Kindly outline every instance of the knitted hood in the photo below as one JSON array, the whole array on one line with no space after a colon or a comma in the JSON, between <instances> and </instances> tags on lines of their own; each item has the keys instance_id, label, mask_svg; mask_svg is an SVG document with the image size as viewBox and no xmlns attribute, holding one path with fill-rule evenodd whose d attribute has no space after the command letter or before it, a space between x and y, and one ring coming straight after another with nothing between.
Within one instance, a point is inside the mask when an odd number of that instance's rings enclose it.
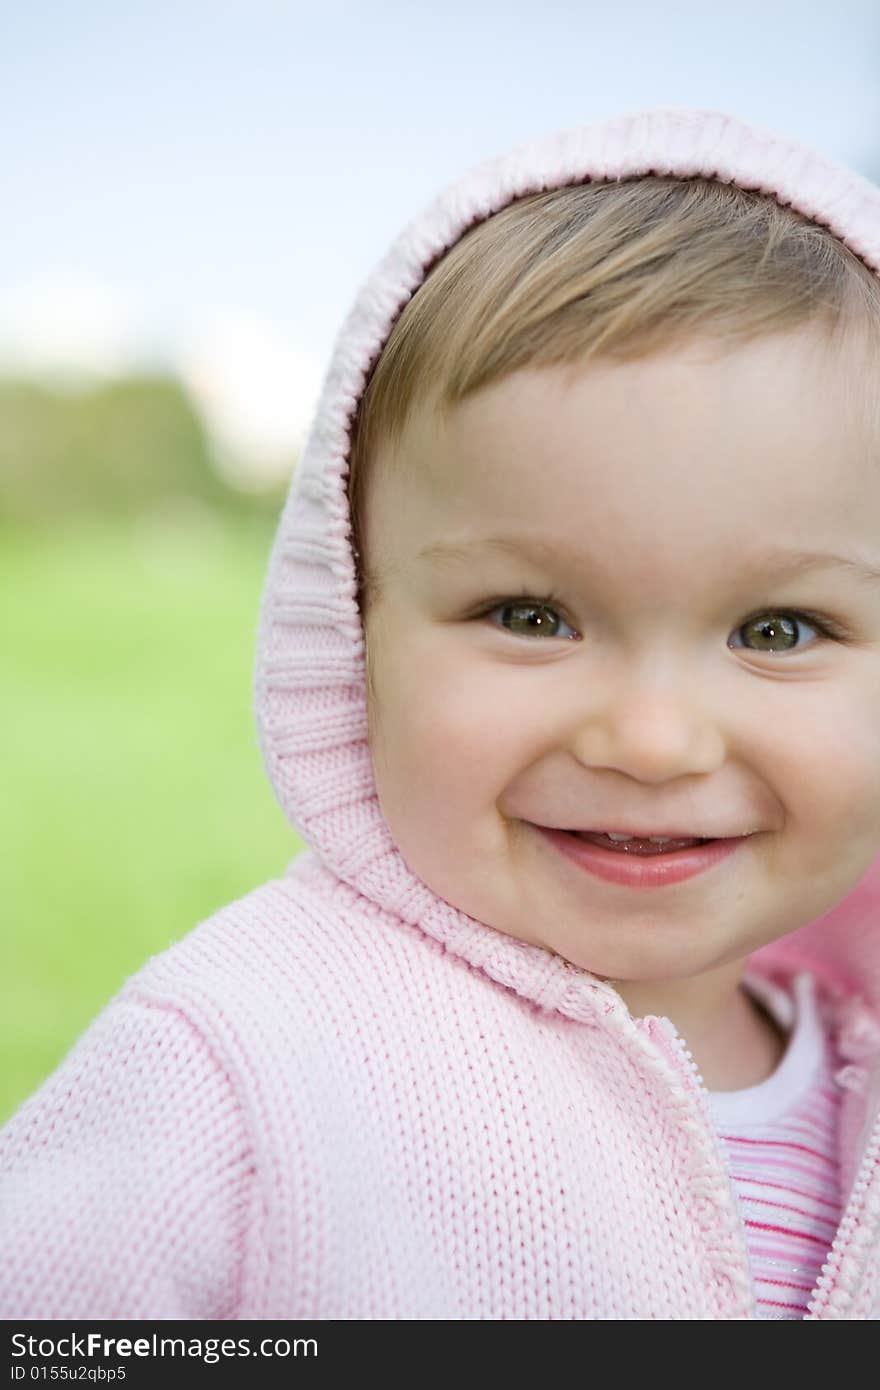
<instances>
[{"instance_id":1,"label":"knitted hood","mask_svg":"<svg viewBox=\"0 0 880 1390\"><path fill-rule=\"evenodd\" d=\"M398 315L436 261L468 228L522 196L571 184L648 174L710 177L766 193L833 231L875 274L880 273L880 189L856 173L833 164L798 143L714 110L657 109L543 136L473 168L445 190L402 232L365 282L338 334L306 446L296 470L273 545L262 599L256 662L255 703L261 750L274 791L287 817L319 863L370 901L423 931L502 984L545 1007L579 1017L599 1003L606 1013L621 1006L611 987L537 946L519 942L471 918L434 894L407 866L390 835L378 801L367 734L365 643L358 609L347 494L349 431L362 392ZM880 1011L880 857L846 899L828 914L755 953L750 961L766 973L809 967L845 993L856 992Z\"/></svg>"}]
</instances>

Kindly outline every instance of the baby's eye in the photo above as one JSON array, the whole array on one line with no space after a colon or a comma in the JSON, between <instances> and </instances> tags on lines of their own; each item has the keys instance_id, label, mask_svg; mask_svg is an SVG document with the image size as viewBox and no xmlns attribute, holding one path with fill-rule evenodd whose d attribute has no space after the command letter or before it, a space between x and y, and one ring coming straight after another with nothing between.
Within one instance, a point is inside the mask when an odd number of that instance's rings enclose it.
<instances>
[{"instance_id":1,"label":"baby's eye","mask_svg":"<svg viewBox=\"0 0 880 1390\"><path fill-rule=\"evenodd\" d=\"M805 627L833 640L840 640L841 634L834 631L831 626L814 615L794 611L769 609L750 618L736 630L737 634L750 634L757 645L750 646L749 650L779 654L796 648L798 636ZM813 622L805 622L808 617Z\"/></svg>"},{"instance_id":2,"label":"baby's eye","mask_svg":"<svg viewBox=\"0 0 880 1390\"><path fill-rule=\"evenodd\" d=\"M560 635L560 625L568 628L568 640L576 640L578 636L563 619L550 601L522 598L515 600L511 600L484 611L483 616L490 617L496 613L501 615L501 626L513 634L530 637L544 635L554 637ZM509 625L505 620L509 618Z\"/></svg>"}]
</instances>

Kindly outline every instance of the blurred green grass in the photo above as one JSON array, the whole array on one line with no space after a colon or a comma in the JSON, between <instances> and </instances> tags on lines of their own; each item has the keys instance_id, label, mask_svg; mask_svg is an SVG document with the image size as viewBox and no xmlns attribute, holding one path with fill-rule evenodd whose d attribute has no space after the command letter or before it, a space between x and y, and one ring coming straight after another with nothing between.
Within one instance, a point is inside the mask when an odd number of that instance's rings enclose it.
<instances>
[{"instance_id":1,"label":"blurred green grass","mask_svg":"<svg viewBox=\"0 0 880 1390\"><path fill-rule=\"evenodd\" d=\"M274 799L260 759L252 713L252 673L259 600L275 524L274 515L217 515L202 505L181 502L149 519L76 519L49 529L0 526L0 714L3 754L0 830L3 845L2 1006L0 1013L0 1123L50 1073L101 1007L149 956L164 949L219 907L280 873L302 846Z\"/></svg>"}]
</instances>

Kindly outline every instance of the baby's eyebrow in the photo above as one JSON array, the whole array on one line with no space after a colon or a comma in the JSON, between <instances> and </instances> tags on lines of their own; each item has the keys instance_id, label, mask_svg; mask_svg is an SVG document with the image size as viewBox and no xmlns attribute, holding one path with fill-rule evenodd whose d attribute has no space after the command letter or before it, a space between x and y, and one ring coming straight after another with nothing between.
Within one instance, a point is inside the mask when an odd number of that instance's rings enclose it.
<instances>
[{"instance_id":1,"label":"baby's eyebrow","mask_svg":"<svg viewBox=\"0 0 880 1390\"><path fill-rule=\"evenodd\" d=\"M499 551L505 554L529 556L542 562L565 559L582 564L590 558L587 548L574 550L556 541L549 541L536 537L484 537L457 542L437 542L420 549L417 558L442 563L467 563L473 559L475 551L482 549ZM748 554L744 559L743 570L752 573L759 572L774 576L805 573L824 568L838 568L858 579L874 584L880 583L880 564L858 555L843 555L829 552L791 551L776 548Z\"/></svg>"}]
</instances>

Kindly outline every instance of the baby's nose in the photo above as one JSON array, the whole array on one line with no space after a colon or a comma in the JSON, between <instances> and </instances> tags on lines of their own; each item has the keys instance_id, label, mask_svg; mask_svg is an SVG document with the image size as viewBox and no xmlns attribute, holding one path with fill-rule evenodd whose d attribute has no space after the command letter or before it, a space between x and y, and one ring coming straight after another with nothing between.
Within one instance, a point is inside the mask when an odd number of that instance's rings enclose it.
<instances>
[{"instance_id":1,"label":"baby's nose","mask_svg":"<svg viewBox=\"0 0 880 1390\"><path fill-rule=\"evenodd\" d=\"M722 726L702 702L677 683L673 689L633 688L624 694L617 689L604 700L592 702L586 699L583 715L578 718L572 739L572 752L579 761L590 768L607 767L644 782L658 783L683 776L713 772L725 758L725 741Z\"/></svg>"}]
</instances>

